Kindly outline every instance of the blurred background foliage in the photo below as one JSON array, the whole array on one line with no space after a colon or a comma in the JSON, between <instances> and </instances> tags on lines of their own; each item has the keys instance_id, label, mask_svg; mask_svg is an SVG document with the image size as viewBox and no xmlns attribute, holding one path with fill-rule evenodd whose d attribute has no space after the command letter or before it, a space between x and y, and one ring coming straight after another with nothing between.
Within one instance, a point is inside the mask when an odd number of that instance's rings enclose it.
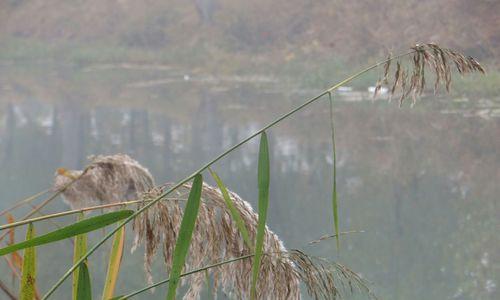
<instances>
[{"instance_id":1,"label":"blurred background foliage","mask_svg":"<svg viewBox=\"0 0 500 300\"><path fill-rule=\"evenodd\" d=\"M143 1L119 0L111 1L89 0L82 1L44 0L9 0L0 2L0 35L3 41L2 50L14 43L8 39L14 39L22 49L22 41L38 42L50 41L47 51L55 51L60 47L76 47L83 51L100 46L143 50L157 52L199 51L204 54L190 59L190 63L200 66L222 60L247 60L249 64L263 61L281 63L294 59L339 57L357 61L385 55L387 50L405 48L414 43L434 41L452 48L457 48L482 60L498 61L500 54L500 23L497 13L500 9L499 1L492 0L469 1L465 0L410 0L406 1L390 0L365 1L315 0L266 0L244 1L218 0L151 0ZM141 55L137 56L131 51L127 56L132 59L141 60ZM79 53L84 57L92 58L90 53Z\"/></svg>"}]
</instances>

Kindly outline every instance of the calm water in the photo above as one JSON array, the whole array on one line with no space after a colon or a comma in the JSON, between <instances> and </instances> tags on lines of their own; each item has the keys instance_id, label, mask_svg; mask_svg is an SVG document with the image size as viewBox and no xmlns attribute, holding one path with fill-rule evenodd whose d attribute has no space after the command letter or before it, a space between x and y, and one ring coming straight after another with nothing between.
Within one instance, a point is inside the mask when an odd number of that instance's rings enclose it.
<instances>
[{"instance_id":1,"label":"calm water","mask_svg":"<svg viewBox=\"0 0 500 300\"><path fill-rule=\"evenodd\" d=\"M353 230L364 231L343 236L339 253L332 239L312 246L308 242L332 231L331 204L331 172L332 162L328 105L325 98L269 131L272 163L271 200L269 218L270 227L281 236L287 246L337 261L360 273L370 282L375 293L382 299L500 299L500 239L499 235L500 155L500 103L499 99L457 98L425 98L412 109L378 100L373 102L364 92L336 96L335 112L338 164L338 183L342 231ZM90 154L128 153L149 168L158 183L177 180L263 125L319 91L299 89L280 79L266 76L232 77L203 76L164 66L105 65L101 66L45 66L2 65L0 71L0 209L49 186L56 167L82 168ZM255 140L214 166L228 186L256 207L256 162L258 146ZM45 292L71 264L71 245L68 241L42 248L48 251L40 254L40 289ZM145 285L139 253L125 256L124 269L118 285L119 291L131 291ZM97 282L93 290L98 295L102 286L104 253L97 253L90 262ZM68 209L60 200L45 209L45 213ZM67 300L69 287L67 283L55 298ZM163 298L161 288L155 295L143 294L144 299ZM39 226L39 233L50 229L54 224ZM159 266L156 279L165 277ZM3 282L10 282L9 276L1 275ZM99 239L103 233L94 233L93 240ZM2 261L2 273L8 269Z\"/></svg>"}]
</instances>

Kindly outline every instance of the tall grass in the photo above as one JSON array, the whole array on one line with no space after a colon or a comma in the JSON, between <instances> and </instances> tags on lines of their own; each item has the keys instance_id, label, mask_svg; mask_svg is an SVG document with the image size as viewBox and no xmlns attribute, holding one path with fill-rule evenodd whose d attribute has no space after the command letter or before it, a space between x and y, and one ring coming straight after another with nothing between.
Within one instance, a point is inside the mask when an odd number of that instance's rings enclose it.
<instances>
[{"instance_id":1,"label":"tall grass","mask_svg":"<svg viewBox=\"0 0 500 300\"><path fill-rule=\"evenodd\" d=\"M400 105L410 96L414 105L418 97L426 88L426 77L429 72L434 76L434 92L441 84L449 91L451 83L451 67L454 66L460 74L485 71L476 60L451 49L442 48L434 44L425 44L412 47L409 52L387 58L352 75L282 115L217 156L184 178L170 186L153 190L148 199L141 199L139 207L136 211L122 210L83 220L44 235L0 249L0 256L21 249L34 249L39 245L85 233L119 221L121 222L92 247L85 251L79 250L73 265L64 274L45 294L41 299L48 299L69 276L78 269L77 299L85 299L89 298L90 282L86 262L87 258L104 244L112 236L119 236L126 224L134 220L144 222L147 235L163 234L166 232L155 232L148 228L150 211L157 220L169 215L161 210L168 211L168 207L161 207L160 202L179 189L189 189L190 193L183 213L177 212L177 216L182 216L177 234L173 256L165 259L172 262L170 278L162 283L169 283L167 299L174 299L181 277L238 262L252 259L251 274L250 299L271 297L279 281L283 281L284 290L274 294L275 298L285 297L287 288L289 293L293 293L293 281L299 279L305 283L308 293L315 298L335 299L346 295L342 291L342 280L346 281L345 290L349 290L355 285L365 290L366 285L357 275L345 267L337 264L326 265L324 261L315 259L300 251L279 251L280 247L276 246L277 251L268 252L265 247L268 237L273 235L266 229L266 221L270 183L269 158L266 131L292 115L324 97L329 96L332 137L333 161L332 185L333 234L339 247L340 239L336 175L335 138L334 133L332 92L341 86L382 65L384 74L377 84L375 96L384 84L389 87L391 96L399 94ZM214 193L210 188L203 185L202 174L214 164L257 136L261 137L258 168L259 212L257 222L250 229L243 214L238 221L238 210L232 210L227 191L220 180L217 182L222 193ZM252 245L252 252L182 274L186 263L192 239L197 238L196 224L210 221L211 214L207 213L206 205L201 203L202 193L209 191L234 219L236 229L242 234L237 236L245 243ZM276 278L277 283L272 285L260 279L278 275L272 267L264 268L264 261L268 261L266 265L270 267L277 258L284 262L283 266L293 266L287 274ZM26 216L23 221L0 227L0 231L65 214L60 213L33 220ZM87 168L59 189L57 193L41 204L53 199L56 195L71 187L90 169ZM159 283L118 298L127 299ZM154 252L158 242L146 245ZM251 244L251 237L255 237L255 243ZM194 179L192 186L187 183ZM251 211L250 218L256 217ZM237 195L232 195L233 201Z\"/></svg>"}]
</instances>

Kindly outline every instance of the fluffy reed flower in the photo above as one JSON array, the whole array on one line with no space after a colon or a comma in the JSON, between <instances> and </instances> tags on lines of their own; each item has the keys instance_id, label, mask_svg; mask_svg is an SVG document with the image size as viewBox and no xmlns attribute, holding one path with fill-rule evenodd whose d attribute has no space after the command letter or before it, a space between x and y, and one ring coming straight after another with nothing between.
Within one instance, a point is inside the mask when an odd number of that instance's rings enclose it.
<instances>
[{"instance_id":1,"label":"fluffy reed flower","mask_svg":"<svg viewBox=\"0 0 500 300\"><path fill-rule=\"evenodd\" d=\"M343 266L316 260L297 250L287 251L278 236L266 226L262 262L257 285L257 299L300 299L300 281L304 283L308 293L316 299L338 299L341 295L338 285L349 286L349 292L355 285L360 290L367 290L362 280L355 274ZM204 183L202 191L202 199L184 271L200 268L213 263L247 255L252 252L245 243L229 211L219 190ZM183 212L182 203L187 198L192 184L184 184L164 201L156 204L134 220L135 239L132 251L141 243L145 244L144 265L148 280L152 284L151 266L156 252L161 251L167 271L170 271L174 249L179 230ZM249 258L207 270L213 276L214 294L219 289L231 298L248 299L250 294L253 258ZM247 202L241 199L236 193L230 192L230 196L248 231L251 240L255 240L258 216ZM200 272L183 278L182 283L189 288L183 299L198 299L205 282L206 273ZM144 194L143 199L148 200L156 198L173 185L167 184L160 188L156 188Z\"/></svg>"},{"instance_id":2,"label":"fluffy reed flower","mask_svg":"<svg viewBox=\"0 0 500 300\"><path fill-rule=\"evenodd\" d=\"M432 71L434 78L434 93L436 93L440 85L444 85L447 91L449 92L452 80L451 71L453 65L461 75L476 72L485 73L483 68L473 57L464 55L452 49L444 48L432 43L426 44L417 44L411 48L412 52L408 63L403 63L400 58L396 62L396 66L394 72L394 79L390 83L389 76L391 68L391 54L384 66L383 78L377 82L374 94L375 98L383 85L388 86L391 98L399 90L401 94L399 101L401 106L406 98L412 96L412 105L415 104L417 96L421 95L425 88L426 82L425 78L426 66L431 73ZM405 54L404 58L410 57Z\"/></svg>"},{"instance_id":3,"label":"fluffy reed flower","mask_svg":"<svg viewBox=\"0 0 500 300\"><path fill-rule=\"evenodd\" d=\"M296 272L306 288L309 295L315 299L339 299L347 295L358 291L370 297L368 298L376 299L368 287L366 282L360 276L343 265L320 258L310 256L299 250L292 250L285 254L294 264Z\"/></svg>"},{"instance_id":4,"label":"fluffy reed flower","mask_svg":"<svg viewBox=\"0 0 500 300\"><path fill-rule=\"evenodd\" d=\"M127 155L121 154L107 156L93 156L89 157L90 165L84 170L67 170L63 168L59 168L56 172L52 189L55 191L62 189L69 184L62 192L64 201L70 205L73 209L77 209L89 206L116 203L125 201L138 199L140 194L148 190L154 186L154 181L152 176L149 171Z\"/></svg>"}]
</instances>

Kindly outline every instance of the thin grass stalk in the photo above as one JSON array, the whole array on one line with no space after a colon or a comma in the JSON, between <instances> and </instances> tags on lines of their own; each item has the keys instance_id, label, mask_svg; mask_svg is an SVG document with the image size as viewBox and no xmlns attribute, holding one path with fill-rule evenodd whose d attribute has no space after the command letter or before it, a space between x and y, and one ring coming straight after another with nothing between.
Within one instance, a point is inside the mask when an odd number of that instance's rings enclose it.
<instances>
[{"instance_id":1,"label":"thin grass stalk","mask_svg":"<svg viewBox=\"0 0 500 300\"><path fill-rule=\"evenodd\" d=\"M7 213L17 208L22 206L27 203L29 203L33 201L39 197L51 191L49 190L51 189L48 189L41 191L31 196L25 198L21 200L14 202L17 203L10 207L5 209L0 212L0 216L2 216Z\"/></svg>"},{"instance_id":2,"label":"thin grass stalk","mask_svg":"<svg viewBox=\"0 0 500 300\"><path fill-rule=\"evenodd\" d=\"M87 167L80 175L72 179L69 183L65 185L54 193L53 195L37 206L30 212L22 218L27 219L35 214L48 204L63 192L76 181L88 171Z\"/></svg>"},{"instance_id":3,"label":"thin grass stalk","mask_svg":"<svg viewBox=\"0 0 500 300\"><path fill-rule=\"evenodd\" d=\"M50 219L47 219L49 223L53 225L55 228L60 229L65 226L61 224L51 219L53 218L48 218ZM46 214L41 210L40 209L37 213L40 217L44 217L50 214ZM74 241L70 239L67 241L71 244L72 248L74 245ZM29 205L33 208L35 207L31 204Z\"/></svg>"},{"instance_id":4,"label":"thin grass stalk","mask_svg":"<svg viewBox=\"0 0 500 300\"><path fill-rule=\"evenodd\" d=\"M0 280L0 290L1 290L10 298L8 299L14 300L18 300L16 296L8 289L7 285Z\"/></svg>"},{"instance_id":5,"label":"thin grass stalk","mask_svg":"<svg viewBox=\"0 0 500 300\"><path fill-rule=\"evenodd\" d=\"M61 188L58 190L50 197L37 206L31 211L24 216L23 215L22 220L25 220L29 218L34 215L47 205L64 191L82 176L86 173L88 169L86 168L80 175L74 178L69 182ZM6 232L0 236L0 241L2 241L5 236L8 232Z\"/></svg>"},{"instance_id":6,"label":"thin grass stalk","mask_svg":"<svg viewBox=\"0 0 500 300\"><path fill-rule=\"evenodd\" d=\"M325 235L315 240L310 241L307 245L311 245L316 244L328 239L337 237L337 234L332 234L334 235ZM339 235L345 235L353 233L365 233L365 231L363 230L350 230L352 231L347 231L339 232Z\"/></svg>"},{"instance_id":7,"label":"thin grass stalk","mask_svg":"<svg viewBox=\"0 0 500 300\"><path fill-rule=\"evenodd\" d=\"M135 217L143 212L184 184L193 179L198 174L202 172L241 146L271 127L313 103L327 94L332 92L342 86L364 74L388 62L414 53L417 50L413 50L387 59L374 64L356 73L334 85L316 96L279 117L262 128L228 149L211 160L191 174L182 179L161 195L154 199L138 210L128 218L124 220L122 226L132 221ZM91 248L81 259L66 271L63 275L49 290L43 297L42 300L48 299L55 291L72 273L78 266L82 262L93 253L112 236L120 229L117 227L111 231Z\"/></svg>"},{"instance_id":8,"label":"thin grass stalk","mask_svg":"<svg viewBox=\"0 0 500 300\"><path fill-rule=\"evenodd\" d=\"M19 274L18 269L15 265L13 261L6 256L3 256L7 264L13 275L14 276L18 279L20 280L21 279L21 275ZM22 265L21 266L22 268Z\"/></svg>"},{"instance_id":9,"label":"thin grass stalk","mask_svg":"<svg viewBox=\"0 0 500 300\"><path fill-rule=\"evenodd\" d=\"M56 218L73 214L89 211L119 206L125 206L145 202L144 200L134 200L132 201L123 202L94 206L88 207L80 209L66 211L43 216L16 222L7 224L0 226L0 231L3 230L28 224L34 222L42 221L47 219ZM175 199L181 201L181 200ZM165 199L168 200L170 199Z\"/></svg>"},{"instance_id":10,"label":"thin grass stalk","mask_svg":"<svg viewBox=\"0 0 500 300\"><path fill-rule=\"evenodd\" d=\"M191 275L199 272L208 270L209 269L214 268L227 264L246 259L250 258L254 256L254 254L249 254L243 256L232 259L227 260L200 268L181 274L180 277L183 277ZM141 293L149 290L161 285L169 282L170 278L163 280L130 293L124 296L121 296L116 299L118 299L123 300L128 299Z\"/></svg>"},{"instance_id":11,"label":"thin grass stalk","mask_svg":"<svg viewBox=\"0 0 500 300\"><path fill-rule=\"evenodd\" d=\"M62 226L56 222L50 219L49 218L49 222L57 228L59 228L59 230ZM42 210L40 210L36 213L41 217L43 217L47 215L49 214L45 214ZM31 206L33 210L35 207L34 205L30 204L30 206Z\"/></svg>"},{"instance_id":12,"label":"thin grass stalk","mask_svg":"<svg viewBox=\"0 0 500 300\"><path fill-rule=\"evenodd\" d=\"M337 185L336 170L337 172L336 163L336 155L335 138L334 115L333 104L333 100L332 93L328 93L329 99L330 123L331 131L332 153L332 186L332 206L333 212L334 232L335 234L337 251L340 251L339 230L338 204L337 191Z\"/></svg>"}]
</instances>

